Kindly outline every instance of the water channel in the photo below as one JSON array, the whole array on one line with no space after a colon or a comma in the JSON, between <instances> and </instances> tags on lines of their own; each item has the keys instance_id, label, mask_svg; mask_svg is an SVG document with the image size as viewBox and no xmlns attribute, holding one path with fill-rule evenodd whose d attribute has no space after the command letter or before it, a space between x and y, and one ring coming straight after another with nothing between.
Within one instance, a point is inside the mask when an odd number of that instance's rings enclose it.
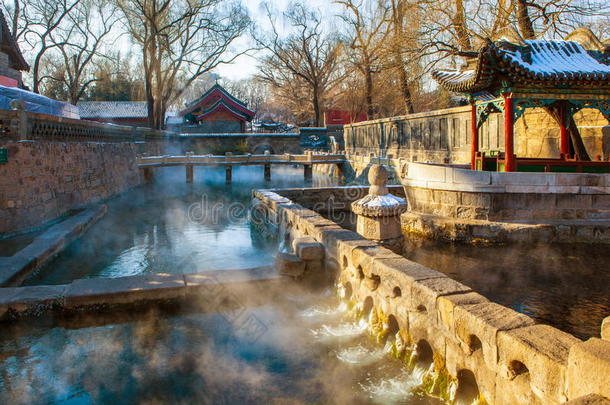
<instances>
[{"instance_id":1,"label":"water channel","mask_svg":"<svg viewBox=\"0 0 610 405\"><path fill-rule=\"evenodd\" d=\"M222 313L160 311L154 308L148 312L76 319L44 318L32 323L20 323L0 329L0 403L14 404L163 403L256 403L293 404L327 403L344 404L392 403L407 404L439 404L438 400L416 393L428 366L419 364L409 371L367 332L367 323L355 318L330 290L319 292L253 291L253 295L265 297L266 301L248 307L247 312L261 325L263 332L254 336ZM113 277L160 272L186 273L207 270L239 269L271 264L279 246L275 238L253 229L248 219L252 188L304 186L302 168L274 167L272 182L264 183L262 167L234 168L233 185L225 185L223 169L199 169L192 186L184 183L184 169L159 169L154 183L135 189L108 201L109 213L55 259L26 280L27 285L63 284L82 277ZM610 280L596 271L610 259L607 249L584 247L532 247L516 250L508 246L484 247L406 241L405 256L448 274L496 301L581 337L597 334L601 314L610 312ZM334 185L335 180L315 174L312 186Z\"/></svg>"}]
</instances>

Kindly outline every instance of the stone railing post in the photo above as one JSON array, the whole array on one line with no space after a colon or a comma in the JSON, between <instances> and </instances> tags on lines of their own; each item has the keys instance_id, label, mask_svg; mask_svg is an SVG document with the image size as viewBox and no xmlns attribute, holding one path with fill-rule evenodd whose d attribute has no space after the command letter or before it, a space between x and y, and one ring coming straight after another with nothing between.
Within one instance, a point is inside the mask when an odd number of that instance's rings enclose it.
<instances>
[{"instance_id":1,"label":"stone railing post","mask_svg":"<svg viewBox=\"0 0 610 405\"><path fill-rule=\"evenodd\" d=\"M29 133L29 123L27 113L25 110L25 105L23 101L18 99L15 99L10 102L10 106L12 110L17 112L17 119L15 122L16 130L19 140L27 140Z\"/></svg>"},{"instance_id":2,"label":"stone railing post","mask_svg":"<svg viewBox=\"0 0 610 405\"><path fill-rule=\"evenodd\" d=\"M352 203L351 207L353 212L357 215L357 232L364 237L378 242L384 246L396 252L400 252L402 249L403 236L401 227L400 216L408 208L405 200L390 194L387 188L388 174L387 169L381 165L373 164L369 170L368 178L370 186L368 195Z\"/></svg>"}]
</instances>

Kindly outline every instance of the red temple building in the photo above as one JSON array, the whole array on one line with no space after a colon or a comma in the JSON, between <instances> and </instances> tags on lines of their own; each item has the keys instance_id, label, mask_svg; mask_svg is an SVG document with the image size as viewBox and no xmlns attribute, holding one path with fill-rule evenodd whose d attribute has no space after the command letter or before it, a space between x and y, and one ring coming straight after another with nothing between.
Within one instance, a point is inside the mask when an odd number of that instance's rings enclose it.
<instances>
[{"instance_id":1,"label":"red temple building","mask_svg":"<svg viewBox=\"0 0 610 405\"><path fill-rule=\"evenodd\" d=\"M523 40L515 31L506 29L495 41L488 41L476 55L469 59L463 68L433 71L433 76L446 90L468 94L472 108L471 119L471 168L478 170L507 171L586 172L610 172L610 162L601 161L601 157L590 157L572 116L579 110L589 108L599 110L606 119L610 120L610 45L602 43L589 29L579 28L562 40ZM519 157L514 154L514 124L528 108L543 108L560 126L560 154L556 158L548 159ZM479 151L480 140L479 129L489 116L495 112L504 116L504 148L492 157Z\"/></svg>"},{"instance_id":2,"label":"red temple building","mask_svg":"<svg viewBox=\"0 0 610 405\"><path fill-rule=\"evenodd\" d=\"M245 103L239 100L226 91L221 85L215 83L209 90L179 113L184 119L186 125L182 128L184 132L217 133L241 133L246 131L246 123L251 122L255 115L255 113L247 107Z\"/></svg>"},{"instance_id":3,"label":"red temple building","mask_svg":"<svg viewBox=\"0 0 610 405\"><path fill-rule=\"evenodd\" d=\"M30 67L25 60L10 30L2 12L0 10L0 85L7 87L16 87L23 88L22 71L29 71Z\"/></svg>"}]
</instances>

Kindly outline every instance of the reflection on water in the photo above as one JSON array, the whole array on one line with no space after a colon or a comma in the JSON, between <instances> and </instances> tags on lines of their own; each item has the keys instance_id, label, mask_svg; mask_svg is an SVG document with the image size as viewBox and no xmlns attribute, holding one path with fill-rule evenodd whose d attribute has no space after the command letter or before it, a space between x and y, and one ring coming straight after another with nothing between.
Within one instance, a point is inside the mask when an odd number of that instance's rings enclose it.
<instances>
[{"instance_id":1,"label":"reflection on water","mask_svg":"<svg viewBox=\"0 0 610 405\"><path fill-rule=\"evenodd\" d=\"M541 322L552 325L583 339L599 335L601 320L610 313L610 272L606 271L610 258L610 249L606 246L574 245L516 245L480 246L408 240L405 245L404 255L410 259L442 272L452 278L462 282L494 301L529 315Z\"/></svg>"},{"instance_id":2,"label":"reflection on water","mask_svg":"<svg viewBox=\"0 0 610 405\"><path fill-rule=\"evenodd\" d=\"M208 270L250 268L270 264L277 246L273 241L253 229L248 219L252 189L271 187L299 187L304 185L303 169L286 166L273 166L271 182L263 181L263 166L233 167L233 184L225 185L225 173L223 168L195 168L195 184L186 185L184 168L157 169L154 184L138 187L110 201L107 215L54 260L28 279L25 284L62 284L78 278L103 277L116 277L158 272L185 273ZM328 177L314 175L313 186L332 185L333 181Z\"/></svg>"},{"instance_id":3,"label":"reflection on water","mask_svg":"<svg viewBox=\"0 0 610 405\"><path fill-rule=\"evenodd\" d=\"M351 322L343 311L331 319L315 321L306 315L315 305L328 304L327 308L338 307L333 297L311 295L298 303L280 297L259 307L247 309L267 326L267 331L260 339L253 341L235 325L219 314L191 313L170 314L154 312L140 315L127 322L104 325L82 325L64 320L57 324L45 326L14 325L0 331L0 403L13 404L84 404L93 403L126 404L140 403L153 404L312 404L439 404L436 400L411 393L418 381L406 373L402 362L389 357L376 362L363 357L360 364L353 355L350 364L344 363L339 354L357 350L369 353L378 353L382 347L367 336L360 335L347 340L319 340L309 332L310 328L334 327Z\"/></svg>"}]
</instances>

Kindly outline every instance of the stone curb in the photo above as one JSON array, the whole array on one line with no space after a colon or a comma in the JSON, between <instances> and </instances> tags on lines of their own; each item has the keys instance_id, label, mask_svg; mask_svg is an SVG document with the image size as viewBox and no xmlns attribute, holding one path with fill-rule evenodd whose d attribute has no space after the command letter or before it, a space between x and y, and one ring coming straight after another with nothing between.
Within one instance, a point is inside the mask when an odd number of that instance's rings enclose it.
<instances>
[{"instance_id":1,"label":"stone curb","mask_svg":"<svg viewBox=\"0 0 610 405\"><path fill-rule=\"evenodd\" d=\"M273 283L285 280L278 275L273 266L266 266L251 269L207 271L189 274L172 274L160 273L114 278L104 278L78 279L67 285L52 285L0 288L0 320L12 321L22 317L39 316L50 311L90 310L94 311L102 307L118 305L128 305L146 301L157 301L178 300L201 293L219 291L219 286L223 289L238 288L254 283Z\"/></svg>"},{"instance_id":2,"label":"stone curb","mask_svg":"<svg viewBox=\"0 0 610 405\"><path fill-rule=\"evenodd\" d=\"M52 226L33 240L30 244L19 251L13 256L5 258L0 258L0 287L6 287L19 285L27 276L42 266L55 255L59 253L73 241L82 235L92 225L104 216L107 211L107 206L103 204L85 210L58 223Z\"/></svg>"}]
</instances>

